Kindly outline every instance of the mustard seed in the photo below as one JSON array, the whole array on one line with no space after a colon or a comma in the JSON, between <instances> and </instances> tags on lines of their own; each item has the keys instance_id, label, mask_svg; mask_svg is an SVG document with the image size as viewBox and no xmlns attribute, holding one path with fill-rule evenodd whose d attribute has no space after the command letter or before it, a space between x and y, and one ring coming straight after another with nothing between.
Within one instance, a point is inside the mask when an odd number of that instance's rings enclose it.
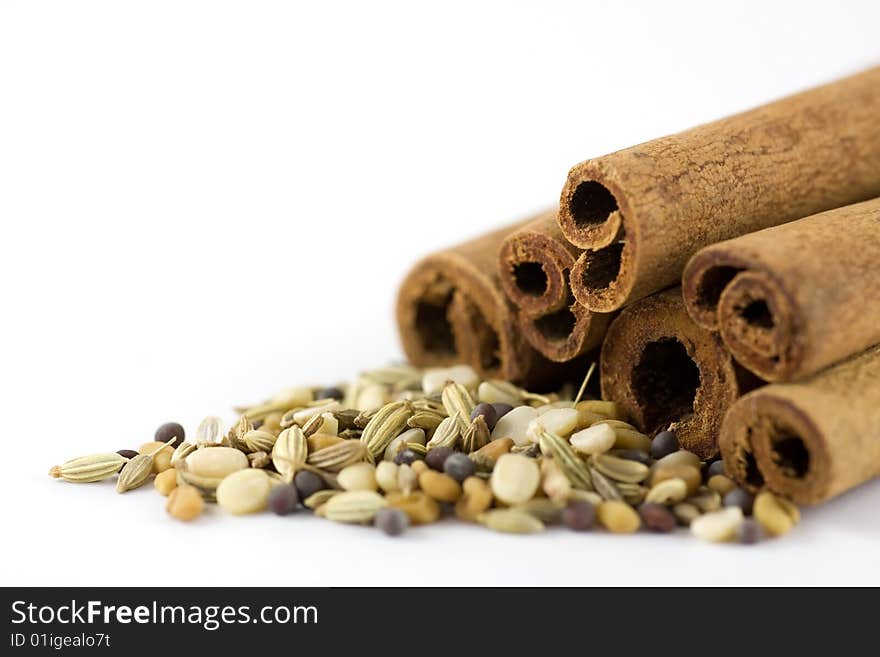
<instances>
[{"instance_id":1,"label":"mustard seed","mask_svg":"<svg viewBox=\"0 0 880 657\"><path fill-rule=\"evenodd\" d=\"M595 523L596 514L593 505L585 501L573 501L568 504L562 512L561 517L563 523L572 530L579 531L585 531L591 529Z\"/></svg>"},{"instance_id":2,"label":"mustard seed","mask_svg":"<svg viewBox=\"0 0 880 657\"><path fill-rule=\"evenodd\" d=\"M316 492L326 489L327 486L322 478L312 472L301 470L294 475L294 484L297 490L300 499L305 500Z\"/></svg>"},{"instance_id":3,"label":"mustard seed","mask_svg":"<svg viewBox=\"0 0 880 657\"><path fill-rule=\"evenodd\" d=\"M679 450L679 442L677 436L672 431L662 431L655 436L651 443L651 454L653 458L658 459L662 458Z\"/></svg>"},{"instance_id":4,"label":"mustard seed","mask_svg":"<svg viewBox=\"0 0 880 657\"><path fill-rule=\"evenodd\" d=\"M182 443L185 438L185 430L181 424L174 422L169 422L161 425L156 431L154 441L168 443L175 447Z\"/></svg>"},{"instance_id":5,"label":"mustard seed","mask_svg":"<svg viewBox=\"0 0 880 657\"><path fill-rule=\"evenodd\" d=\"M479 403L474 408L470 416L471 421L482 415L490 432L494 429L498 418L497 413L493 405L486 403Z\"/></svg>"},{"instance_id":6,"label":"mustard seed","mask_svg":"<svg viewBox=\"0 0 880 657\"><path fill-rule=\"evenodd\" d=\"M644 525L649 529L656 532L666 533L672 531L676 528L677 522L675 515L664 505L656 503L644 503L637 509Z\"/></svg>"},{"instance_id":7,"label":"mustard seed","mask_svg":"<svg viewBox=\"0 0 880 657\"><path fill-rule=\"evenodd\" d=\"M374 525L386 534L390 536L397 536L403 533L410 524L409 517L400 509L388 507L379 510L374 517Z\"/></svg>"},{"instance_id":8,"label":"mustard seed","mask_svg":"<svg viewBox=\"0 0 880 657\"><path fill-rule=\"evenodd\" d=\"M426 464L431 468L438 471L443 471L444 464L448 457L452 455L455 451L450 447L440 446L428 450L425 460Z\"/></svg>"},{"instance_id":9,"label":"mustard seed","mask_svg":"<svg viewBox=\"0 0 880 657\"><path fill-rule=\"evenodd\" d=\"M281 516L289 514L296 510L299 503L299 495L295 486L291 484L275 485L270 492L268 500L268 508L274 513Z\"/></svg>"},{"instance_id":10,"label":"mustard seed","mask_svg":"<svg viewBox=\"0 0 880 657\"><path fill-rule=\"evenodd\" d=\"M474 462L464 453L458 452L450 455L445 461L443 467L443 471L458 482L463 482L465 479L474 474L476 468Z\"/></svg>"}]
</instances>

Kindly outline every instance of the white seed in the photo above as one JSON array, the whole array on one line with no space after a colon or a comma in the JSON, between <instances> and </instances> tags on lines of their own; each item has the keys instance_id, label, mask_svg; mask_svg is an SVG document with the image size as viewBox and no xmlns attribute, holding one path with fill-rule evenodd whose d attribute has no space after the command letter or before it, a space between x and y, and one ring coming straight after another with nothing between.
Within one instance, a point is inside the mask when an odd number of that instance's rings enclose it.
<instances>
[{"instance_id":1,"label":"white seed","mask_svg":"<svg viewBox=\"0 0 880 657\"><path fill-rule=\"evenodd\" d=\"M393 462L389 461L382 461L376 466L375 477L380 488L386 493L400 490L398 479L398 472L399 466Z\"/></svg>"},{"instance_id":2,"label":"white seed","mask_svg":"<svg viewBox=\"0 0 880 657\"><path fill-rule=\"evenodd\" d=\"M676 504L683 501L687 495L687 484L682 478L671 478L662 481L654 485L648 492L645 497L645 502L669 505Z\"/></svg>"},{"instance_id":3,"label":"white seed","mask_svg":"<svg viewBox=\"0 0 880 657\"><path fill-rule=\"evenodd\" d=\"M443 387L448 380L462 385L469 390L475 390L480 382L479 377L472 367L465 365L456 365L456 366L445 368L432 368L427 370L424 375L422 381L422 387L425 394L430 395L442 392Z\"/></svg>"},{"instance_id":4,"label":"white seed","mask_svg":"<svg viewBox=\"0 0 880 657\"><path fill-rule=\"evenodd\" d=\"M319 433L331 435L338 435L338 421L332 413L326 412L321 414L322 420L322 424L315 433Z\"/></svg>"},{"instance_id":5,"label":"white seed","mask_svg":"<svg viewBox=\"0 0 880 657\"><path fill-rule=\"evenodd\" d=\"M577 426L579 414L574 408L553 408L541 414L529 423L526 433L529 442L537 443L539 433L544 430L562 437L566 437L574 431Z\"/></svg>"},{"instance_id":6,"label":"white seed","mask_svg":"<svg viewBox=\"0 0 880 657\"><path fill-rule=\"evenodd\" d=\"M478 390L478 401L482 403L504 403L512 406L516 406L521 402L520 389L508 382L499 380L492 380L480 383Z\"/></svg>"},{"instance_id":7,"label":"white seed","mask_svg":"<svg viewBox=\"0 0 880 657\"><path fill-rule=\"evenodd\" d=\"M302 427L309 420L313 417L320 415L326 412L331 412L340 409L341 407L340 403L336 400L317 406L305 408L298 411L293 414L293 419L295 423Z\"/></svg>"},{"instance_id":8,"label":"white seed","mask_svg":"<svg viewBox=\"0 0 880 657\"><path fill-rule=\"evenodd\" d=\"M712 542L726 542L735 538L738 528L743 521L743 513L739 507L727 507L722 510L711 512L694 519L690 524L691 532L698 538Z\"/></svg>"},{"instance_id":9,"label":"white seed","mask_svg":"<svg viewBox=\"0 0 880 657\"><path fill-rule=\"evenodd\" d=\"M362 462L345 467L337 474L337 482L344 490L349 491L367 490L372 491L377 490L378 486L375 467L371 463Z\"/></svg>"},{"instance_id":10,"label":"white seed","mask_svg":"<svg viewBox=\"0 0 880 657\"><path fill-rule=\"evenodd\" d=\"M385 405L388 401L388 391L385 385L375 383L371 383L364 386L359 392L356 399L355 406L358 410L367 411L375 410Z\"/></svg>"},{"instance_id":11,"label":"white seed","mask_svg":"<svg viewBox=\"0 0 880 657\"><path fill-rule=\"evenodd\" d=\"M424 430L419 428L412 428L404 432L392 440L388 445L384 453L384 460L389 461L393 461L397 454L404 449L407 443L416 443L424 445L426 442L426 436Z\"/></svg>"},{"instance_id":12,"label":"white seed","mask_svg":"<svg viewBox=\"0 0 880 657\"><path fill-rule=\"evenodd\" d=\"M480 377L472 367L468 365L457 365L450 368L450 378L457 383L461 384L470 391L475 391L480 381Z\"/></svg>"},{"instance_id":13,"label":"white seed","mask_svg":"<svg viewBox=\"0 0 880 657\"><path fill-rule=\"evenodd\" d=\"M220 447L209 447L198 449L187 456L185 460L187 470L194 475L210 478L222 478L232 473L249 467L247 456L242 452L234 448L218 446Z\"/></svg>"},{"instance_id":14,"label":"white seed","mask_svg":"<svg viewBox=\"0 0 880 657\"><path fill-rule=\"evenodd\" d=\"M534 408L527 406L521 406L513 409L498 420L494 429L491 435L491 439L495 440L499 438L508 437L512 438L517 445L523 445L527 444L531 441L527 436L527 432L530 422L537 417L537 412Z\"/></svg>"},{"instance_id":15,"label":"white seed","mask_svg":"<svg viewBox=\"0 0 880 657\"><path fill-rule=\"evenodd\" d=\"M223 479L217 489L216 496L218 505L227 512L238 515L261 511L266 508L271 487L271 480L262 469L251 468L232 473Z\"/></svg>"},{"instance_id":16,"label":"white seed","mask_svg":"<svg viewBox=\"0 0 880 657\"><path fill-rule=\"evenodd\" d=\"M294 408L300 406L304 406L313 401L313 393L311 388L302 386L293 387L280 391L269 401L281 405L285 405L289 408Z\"/></svg>"},{"instance_id":17,"label":"white seed","mask_svg":"<svg viewBox=\"0 0 880 657\"><path fill-rule=\"evenodd\" d=\"M576 432L571 436L570 441L572 446L577 452L587 455L596 455L601 454L611 449L615 443L616 437L614 429L606 424L599 424Z\"/></svg>"},{"instance_id":18,"label":"white seed","mask_svg":"<svg viewBox=\"0 0 880 657\"><path fill-rule=\"evenodd\" d=\"M490 480L492 491L496 498L509 505L524 503L534 496L540 483L540 470L536 460L517 454L507 454L501 455L497 461Z\"/></svg>"},{"instance_id":19,"label":"white seed","mask_svg":"<svg viewBox=\"0 0 880 657\"><path fill-rule=\"evenodd\" d=\"M537 407L536 409L539 416L558 409L574 409L574 403L570 401L557 401Z\"/></svg>"}]
</instances>

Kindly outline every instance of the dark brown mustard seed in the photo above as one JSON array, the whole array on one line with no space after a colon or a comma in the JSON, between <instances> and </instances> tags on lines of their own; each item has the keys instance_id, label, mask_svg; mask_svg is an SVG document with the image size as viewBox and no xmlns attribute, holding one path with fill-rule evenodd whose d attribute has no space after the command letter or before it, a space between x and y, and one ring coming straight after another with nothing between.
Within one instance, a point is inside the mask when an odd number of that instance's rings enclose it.
<instances>
[{"instance_id":1,"label":"dark brown mustard seed","mask_svg":"<svg viewBox=\"0 0 880 657\"><path fill-rule=\"evenodd\" d=\"M739 526L737 530L737 541L743 544L754 544L759 542L763 539L765 534L763 529L758 522L750 518L743 521Z\"/></svg>"},{"instance_id":2,"label":"dark brown mustard seed","mask_svg":"<svg viewBox=\"0 0 880 657\"><path fill-rule=\"evenodd\" d=\"M118 450L116 453L128 459L133 458L139 454L137 451L124 449L122 450ZM119 471L121 471L125 464L120 466Z\"/></svg>"},{"instance_id":3,"label":"dark brown mustard seed","mask_svg":"<svg viewBox=\"0 0 880 657\"><path fill-rule=\"evenodd\" d=\"M647 452L635 449L612 449L607 453L610 455L625 459L639 462L645 465L652 465L653 460Z\"/></svg>"},{"instance_id":4,"label":"dark brown mustard seed","mask_svg":"<svg viewBox=\"0 0 880 657\"><path fill-rule=\"evenodd\" d=\"M576 531L585 531L592 528L595 522L595 509L591 503L584 501L573 501L568 504L562 512L561 517L563 523L569 528Z\"/></svg>"},{"instance_id":5,"label":"dark brown mustard seed","mask_svg":"<svg viewBox=\"0 0 880 657\"><path fill-rule=\"evenodd\" d=\"M471 422L479 416L482 415L490 432L493 430L497 421L497 414L493 406L487 403L478 403L475 407L471 414L470 418Z\"/></svg>"},{"instance_id":6,"label":"dark brown mustard seed","mask_svg":"<svg viewBox=\"0 0 880 657\"><path fill-rule=\"evenodd\" d=\"M490 405L495 409L496 415L496 421L508 413L515 408L511 405L506 403L494 403Z\"/></svg>"},{"instance_id":7,"label":"dark brown mustard seed","mask_svg":"<svg viewBox=\"0 0 880 657\"><path fill-rule=\"evenodd\" d=\"M464 453L458 452L450 455L445 461L443 467L443 471L458 482L462 482L468 477L474 474L476 469L473 461Z\"/></svg>"},{"instance_id":8,"label":"dark brown mustard seed","mask_svg":"<svg viewBox=\"0 0 880 657\"><path fill-rule=\"evenodd\" d=\"M399 452L394 458L394 462L399 465L407 464L407 465L411 464L417 460L419 460L419 455L411 449L407 448Z\"/></svg>"},{"instance_id":9,"label":"dark brown mustard seed","mask_svg":"<svg viewBox=\"0 0 880 657\"><path fill-rule=\"evenodd\" d=\"M316 492L326 489L327 485L321 477L312 472L301 470L294 477L294 484L297 490L300 499L305 500Z\"/></svg>"},{"instance_id":10,"label":"dark brown mustard seed","mask_svg":"<svg viewBox=\"0 0 880 657\"><path fill-rule=\"evenodd\" d=\"M185 437L185 432L183 426L175 422L168 422L160 426L155 433L155 440L161 442L169 443L173 446L177 446L183 442Z\"/></svg>"},{"instance_id":11,"label":"dark brown mustard seed","mask_svg":"<svg viewBox=\"0 0 880 657\"><path fill-rule=\"evenodd\" d=\"M707 480L713 476L718 475L727 475L723 460L719 459L714 461L709 465L707 470L706 475Z\"/></svg>"},{"instance_id":12,"label":"dark brown mustard seed","mask_svg":"<svg viewBox=\"0 0 880 657\"><path fill-rule=\"evenodd\" d=\"M344 394L342 390L337 387L328 387L318 391L315 395L316 399L329 399L342 400Z\"/></svg>"},{"instance_id":13,"label":"dark brown mustard seed","mask_svg":"<svg viewBox=\"0 0 880 657\"><path fill-rule=\"evenodd\" d=\"M723 498L723 505L726 507L739 507L742 511L744 515L751 515L753 510L754 496L743 489L737 488L727 493Z\"/></svg>"},{"instance_id":14,"label":"dark brown mustard seed","mask_svg":"<svg viewBox=\"0 0 880 657\"><path fill-rule=\"evenodd\" d=\"M677 525L677 521L673 513L665 506L661 504L651 503L644 503L637 509L644 525L652 531L666 533L674 530Z\"/></svg>"},{"instance_id":15,"label":"dark brown mustard seed","mask_svg":"<svg viewBox=\"0 0 880 657\"><path fill-rule=\"evenodd\" d=\"M455 452L451 447L441 446L429 450L425 458L426 464L431 468L438 471L443 471L445 460Z\"/></svg>"},{"instance_id":16,"label":"dark brown mustard seed","mask_svg":"<svg viewBox=\"0 0 880 657\"><path fill-rule=\"evenodd\" d=\"M374 525L386 534L390 536L397 536L403 533L409 525L409 517L402 511L395 508L383 508L378 511L374 518Z\"/></svg>"},{"instance_id":17,"label":"dark brown mustard seed","mask_svg":"<svg viewBox=\"0 0 880 657\"><path fill-rule=\"evenodd\" d=\"M299 501L299 495L295 486L291 484L274 486L270 492L268 500L268 506L271 511L278 515L287 515L295 511Z\"/></svg>"},{"instance_id":18,"label":"dark brown mustard seed","mask_svg":"<svg viewBox=\"0 0 880 657\"><path fill-rule=\"evenodd\" d=\"M655 436L651 444L651 456L656 459L660 459L667 455L679 450L679 442L675 433L668 431L662 431Z\"/></svg>"}]
</instances>

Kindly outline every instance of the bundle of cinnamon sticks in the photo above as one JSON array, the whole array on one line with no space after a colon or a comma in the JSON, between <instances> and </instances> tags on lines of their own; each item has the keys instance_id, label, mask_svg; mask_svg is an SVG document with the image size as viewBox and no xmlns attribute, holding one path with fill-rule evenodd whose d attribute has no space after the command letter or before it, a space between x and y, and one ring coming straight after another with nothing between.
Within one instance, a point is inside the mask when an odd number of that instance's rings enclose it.
<instances>
[{"instance_id":1,"label":"bundle of cinnamon sticks","mask_svg":"<svg viewBox=\"0 0 880 657\"><path fill-rule=\"evenodd\" d=\"M599 358L602 397L616 401L644 433L673 430L682 445L706 459L721 453L728 472L749 490L768 488L801 503L819 503L880 473L880 222L880 67L739 114L578 164L569 171L557 208L425 258L403 280L396 315L406 356L418 367L466 362L487 378L501 378L531 386L554 385L583 371L587 362Z\"/></svg>"}]
</instances>

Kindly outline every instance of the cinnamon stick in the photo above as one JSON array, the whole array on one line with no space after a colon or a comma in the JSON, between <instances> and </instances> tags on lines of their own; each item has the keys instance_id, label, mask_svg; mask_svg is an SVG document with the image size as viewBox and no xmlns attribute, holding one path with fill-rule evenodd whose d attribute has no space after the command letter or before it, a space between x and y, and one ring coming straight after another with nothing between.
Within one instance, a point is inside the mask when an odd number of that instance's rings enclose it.
<instances>
[{"instance_id":1,"label":"cinnamon stick","mask_svg":"<svg viewBox=\"0 0 880 657\"><path fill-rule=\"evenodd\" d=\"M525 314L536 317L559 310L570 305L569 296L568 273L581 251L569 243L562 234L556 218L555 207L507 237L501 244L498 260L498 269L502 287L510 300Z\"/></svg>"},{"instance_id":2,"label":"cinnamon stick","mask_svg":"<svg viewBox=\"0 0 880 657\"><path fill-rule=\"evenodd\" d=\"M789 381L802 378L880 342L880 198L826 212L706 247L690 259L683 276L683 292L688 312L696 322L707 329L718 329L726 345L741 364L768 381Z\"/></svg>"},{"instance_id":3,"label":"cinnamon stick","mask_svg":"<svg viewBox=\"0 0 880 657\"><path fill-rule=\"evenodd\" d=\"M570 297L569 304L560 309L535 317L520 310L518 317L519 327L529 344L550 360L557 362L566 362L597 348L601 345L613 315L601 313L593 313Z\"/></svg>"},{"instance_id":4,"label":"cinnamon stick","mask_svg":"<svg viewBox=\"0 0 880 657\"><path fill-rule=\"evenodd\" d=\"M568 276L579 250L566 241L560 230L554 210L544 214L510 235L502 242L498 257L498 271L502 287L509 298L518 309L520 330L531 345L549 359L558 362L565 362L599 346L611 317L592 313L575 301L570 290Z\"/></svg>"},{"instance_id":5,"label":"cinnamon stick","mask_svg":"<svg viewBox=\"0 0 880 657\"><path fill-rule=\"evenodd\" d=\"M665 429L675 431L682 447L707 459L718 451L717 441L724 413L743 392L761 384L737 366L717 335L696 325L686 312L679 287L643 299L622 311L609 327L601 352L600 377L603 398L616 400L640 430L651 435Z\"/></svg>"},{"instance_id":6,"label":"cinnamon stick","mask_svg":"<svg viewBox=\"0 0 880 657\"><path fill-rule=\"evenodd\" d=\"M732 406L723 422L720 444L727 471L747 489L754 491L763 486L802 504L815 504L840 494L880 474L880 344L800 382L771 384L747 394Z\"/></svg>"},{"instance_id":7,"label":"cinnamon stick","mask_svg":"<svg viewBox=\"0 0 880 657\"><path fill-rule=\"evenodd\" d=\"M704 246L830 209L880 196L880 67L736 115L579 164L571 170L562 192L558 218L562 232L573 244L586 250L573 267L570 279L573 295L592 311L609 312L677 282L689 257Z\"/></svg>"},{"instance_id":8,"label":"cinnamon stick","mask_svg":"<svg viewBox=\"0 0 880 657\"><path fill-rule=\"evenodd\" d=\"M497 273L497 254L502 240L512 232L526 225L528 220L497 230L460 245L430 255L418 262L403 280L398 294L396 317L404 352L411 363L421 367L468 363L484 378L501 378L537 388L547 385L556 385L570 377L583 376L583 362L578 360L562 365L550 362L528 344L517 325L516 312L503 293Z\"/></svg>"}]
</instances>

